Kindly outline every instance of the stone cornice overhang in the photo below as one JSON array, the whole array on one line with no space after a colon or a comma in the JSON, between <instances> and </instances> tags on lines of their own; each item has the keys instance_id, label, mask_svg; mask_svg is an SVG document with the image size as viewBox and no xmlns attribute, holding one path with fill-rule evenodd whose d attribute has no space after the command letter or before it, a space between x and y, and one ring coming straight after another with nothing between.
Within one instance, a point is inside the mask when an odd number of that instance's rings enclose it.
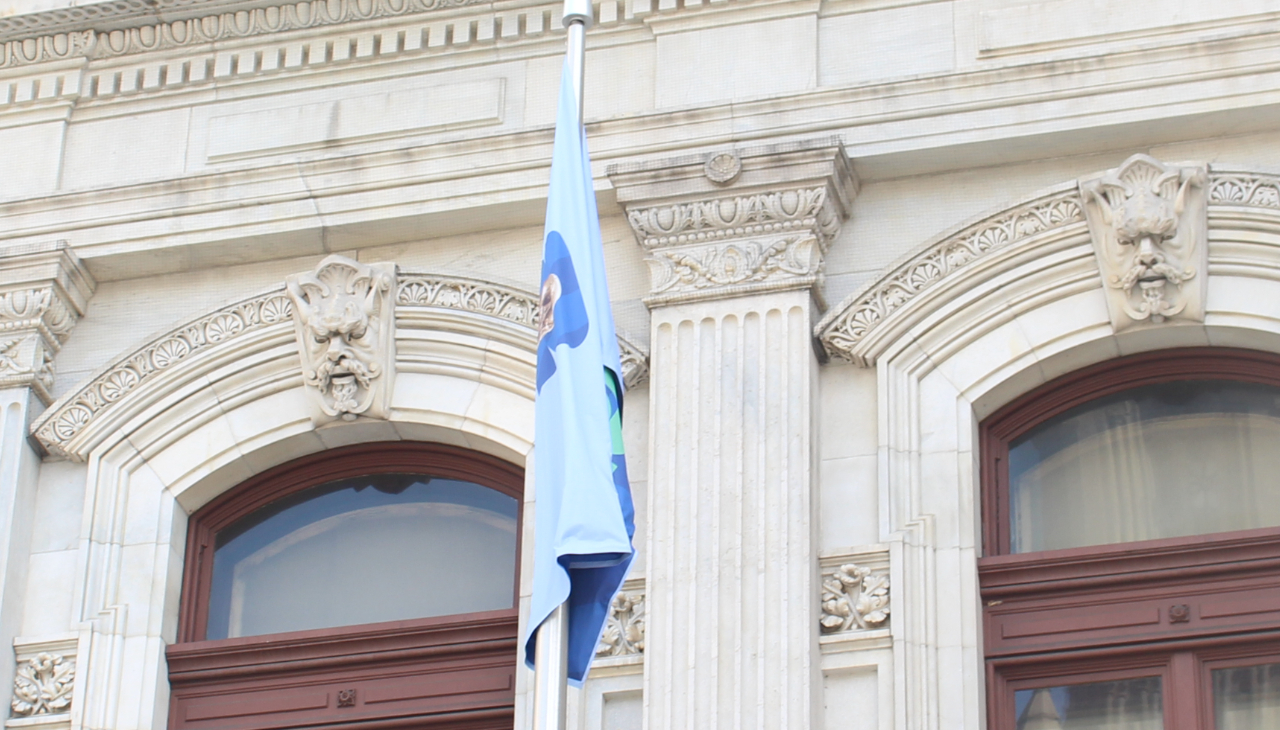
<instances>
[{"instance_id":1,"label":"stone cornice overhang","mask_svg":"<svg viewBox=\"0 0 1280 730\"><path fill-rule=\"evenodd\" d=\"M1008 148L1021 146L1025 156L1089 152L1121 144L1110 131L1160 120L1213 117L1240 129L1263 122L1259 110L1280 105L1280 35L1246 36L1178 45L1159 45L1098 57L1015 64L882 83L638 114L588 124L600 193L607 198L606 166L673 154L711 151L752 141L775 142L839 133L864 180L921 172L912 166L927 159L928 171L1011 160ZM100 281L161 273L180 259L147 255L155 251L182 252L183 264L212 265L318 253L408 240L410 231L435 235L476 231L476 219L493 228L537 224L541 217L552 129L542 126L509 131L476 130L395 143L398 148L355 152L342 147L329 157L301 162L281 158L220 164L180 178L0 202L4 246L60 238L69 240ZM345 72L311 68L226 77L204 85L148 90L106 98L55 97L0 107L0 123L42 114L77 120L204 103L231 96L242 99L334 83ZM550 34L347 60L343 69L375 64L387 74L405 76L465 65L559 54L560 40ZM616 25L593 31L597 43L640 42L649 37L646 24L615 17ZM1145 131L1144 143L1201 136L1207 125L1162 125ZM690 10L712 22L734 4Z\"/></svg>"}]
</instances>

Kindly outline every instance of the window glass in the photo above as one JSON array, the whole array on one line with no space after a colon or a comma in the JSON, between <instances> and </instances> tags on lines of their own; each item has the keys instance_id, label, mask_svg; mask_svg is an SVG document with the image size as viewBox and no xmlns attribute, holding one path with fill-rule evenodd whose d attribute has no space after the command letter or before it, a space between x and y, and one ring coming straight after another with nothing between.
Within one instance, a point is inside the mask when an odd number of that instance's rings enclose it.
<instances>
[{"instance_id":1,"label":"window glass","mask_svg":"<svg viewBox=\"0 0 1280 730\"><path fill-rule=\"evenodd\" d=\"M1161 680L1158 676L1113 681L1023 690L1015 692L1017 730L1163 730L1163 712Z\"/></svg>"},{"instance_id":2,"label":"window glass","mask_svg":"<svg viewBox=\"0 0 1280 730\"><path fill-rule=\"evenodd\" d=\"M1255 730L1261 728L1280 728L1280 663L1216 670L1212 672L1213 697L1216 721L1216 730Z\"/></svg>"},{"instance_id":3,"label":"window glass","mask_svg":"<svg viewBox=\"0 0 1280 730\"><path fill-rule=\"evenodd\" d=\"M517 499L475 483L410 474L382 474L334 481L274 502L217 533L206 639L218 639L503 609L513 607L516 563Z\"/></svg>"},{"instance_id":4,"label":"window glass","mask_svg":"<svg viewBox=\"0 0 1280 730\"><path fill-rule=\"evenodd\" d=\"M1280 525L1280 389L1271 386L1219 380L1172 381L1136 388L1084 404L1045 422L1009 444L1010 548L1015 553L1194 535Z\"/></svg>"}]
</instances>

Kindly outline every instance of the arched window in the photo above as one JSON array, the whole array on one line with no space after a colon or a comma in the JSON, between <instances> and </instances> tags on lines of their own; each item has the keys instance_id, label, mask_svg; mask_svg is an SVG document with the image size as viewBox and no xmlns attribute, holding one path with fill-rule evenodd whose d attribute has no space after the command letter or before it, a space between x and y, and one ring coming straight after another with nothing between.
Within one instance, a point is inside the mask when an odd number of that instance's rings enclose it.
<instances>
[{"instance_id":1,"label":"arched window","mask_svg":"<svg viewBox=\"0 0 1280 730\"><path fill-rule=\"evenodd\" d=\"M997 730L1159 730L1238 730L1280 727L1280 356L1241 350L1205 348L1151 352L1114 361L1057 379L1001 409L981 424L984 557L979 560L988 677L990 726Z\"/></svg>"},{"instance_id":2,"label":"arched window","mask_svg":"<svg viewBox=\"0 0 1280 730\"><path fill-rule=\"evenodd\" d=\"M172 693L170 727L221 730L306 727L381 728L402 727L511 728L513 715L522 470L492 457L446 445L400 442L359 445L306 457L272 469L227 492L190 516L178 642L167 650Z\"/></svg>"}]
</instances>

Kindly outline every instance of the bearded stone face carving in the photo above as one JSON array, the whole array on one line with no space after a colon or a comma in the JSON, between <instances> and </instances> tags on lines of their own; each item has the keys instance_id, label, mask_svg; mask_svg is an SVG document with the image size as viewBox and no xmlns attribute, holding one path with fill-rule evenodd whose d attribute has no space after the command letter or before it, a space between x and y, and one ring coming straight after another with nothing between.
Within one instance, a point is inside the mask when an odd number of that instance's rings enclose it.
<instances>
[{"instance_id":1,"label":"bearded stone face carving","mask_svg":"<svg viewBox=\"0 0 1280 730\"><path fill-rule=\"evenodd\" d=\"M387 418L394 375L394 305L395 269L393 264L364 264L333 254L322 261L314 272L293 275L287 278L287 290L293 303L294 322L303 364L304 378L321 409L315 421L353 420L358 416Z\"/></svg>"},{"instance_id":2,"label":"bearded stone face carving","mask_svg":"<svg viewBox=\"0 0 1280 730\"><path fill-rule=\"evenodd\" d=\"M1101 273L1113 327L1117 332L1147 322L1158 324L1167 320L1203 321L1207 275L1206 171L1204 167L1169 167L1146 155L1134 155L1117 169L1097 179L1080 182L1080 190Z\"/></svg>"}]
</instances>

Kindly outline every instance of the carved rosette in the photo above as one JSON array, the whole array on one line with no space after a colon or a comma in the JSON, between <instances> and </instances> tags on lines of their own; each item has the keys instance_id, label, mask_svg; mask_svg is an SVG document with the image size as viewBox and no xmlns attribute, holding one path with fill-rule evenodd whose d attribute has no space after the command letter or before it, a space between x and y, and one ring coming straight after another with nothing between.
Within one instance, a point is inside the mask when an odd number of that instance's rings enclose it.
<instances>
[{"instance_id":1,"label":"carved rosette","mask_svg":"<svg viewBox=\"0 0 1280 730\"><path fill-rule=\"evenodd\" d=\"M396 291L396 269L393 263L364 264L339 255L331 255L322 260L314 272L292 275L286 279L286 288L293 305L293 317L305 382L319 408L315 421L320 424L337 419L353 420L360 416L386 418L389 414L390 397L395 375L394 314Z\"/></svg>"},{"instance_id":2,"label":"carved rosette","mask_svg":"<svg viewBox=\"0 0 1280 730\"><path fill-rule=\"evenodd\" d=\"M870 567L847 563L824 575L822 585L820 626L823 633L830 633L887 627L890 613L890 586L887 571L874 570Z\"/></svg>"},{"instance_id":3,"label":"carved rosette","mask_svg":"<svg viewBox=\"0 0 1280 730\"><path fill-rule=\"evenodd\" d=\"M645 596L641 591L619 591L613 601L596 652L597 657L631 656L643 654L645 643Z\"/></svg>"},{"instance_id":4,"label":"carved rosette","mask_svg":"<svg viewBox=\"0 0 1280 730\"><path fill-rule=\"evenodd\" d=\"M75 660L58 654L43 652L17 663L11 708L14 717L25 717L66 713L70 710L75 673Z\"/></svg>"},{"instance_id":5,"label":"carved rosette","mask_svg":"<svg viewBox=\"0 0 1280 730\"><path fill-rule=\"evenodd\" d=\"M79 319L85 312L94 287L94 281L64 241L21 249L0 259L0 387L29 387L46 405L53 401L54 359Z\"/></svg>"},{"instance_id":6,"label":"carved rosette","mask_svg":"<svg viewBox=\"0 0 1280 730\"><path fill-rule=\"evenodd\" d=\"M1143 154L1131 156L1119 167L1098 178L1081 180L1079 187L1101 274L1113 328L1117 332L1144 324L1159 324L1166 321L1204 321L1208 274L1206 192L1208 177L1205 166L1171 167Z\"/></svg>"},{"instance_id":7,"label":"carved rosette","mask_svg":"<svg viewBox=\"0 0 1280 730\"><path fill-rule=\"evenodd\" d=\"M635 237L646 252L651 274L651 291L645 302L654 306L772 291L811 289L819 303L825 253L847 215L858 184L838 143L823 139L817 144L778 145L611 169L610 174Z\"/></svg>"}]
</instances>

